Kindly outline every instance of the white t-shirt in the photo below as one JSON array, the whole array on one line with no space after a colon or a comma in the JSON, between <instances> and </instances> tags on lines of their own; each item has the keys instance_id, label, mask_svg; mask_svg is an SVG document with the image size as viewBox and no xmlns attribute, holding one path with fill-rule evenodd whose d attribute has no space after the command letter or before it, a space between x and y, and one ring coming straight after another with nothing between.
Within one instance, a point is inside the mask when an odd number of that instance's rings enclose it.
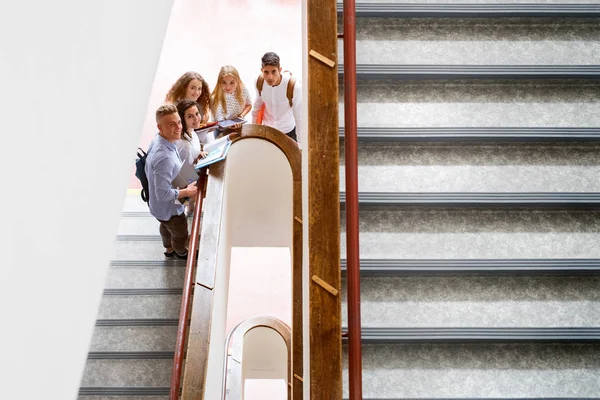
<instances>
[{"instance_id":1,"label":"white t-shirt","mask_svg":"<svg viewBox=\"0 0 600 400\"><path fill-rule=\"evenodd\" d=\"M175 144L179 153L180 157L182 161L187 163L193 165L195 160L197 159L200 154L201 149L199 137L193 129L191 133L187 134L192 136L190 140L183 138L176 141Z\"/></svg>"},{"instance_id":2,"label":"white t-shirt","mask_svg":"<svg viewBox=\"0 0 600 400\"><path fill-rule=\"evenodd\" d=\"M294 86L292 107L290 108L289 101L287 97L287 88L291 75L289 72L283 72L280 84L274 87L268 85L265 80L260 96L256 87L256 80L254 85L256 97L253 105L252 116L252 122L256 124L258 113L265 104L265 109L262 124L275 128L284 133L288 133L296 127L296 134L298 139L298 143L301 144L301 128L300 128L302 112L302 93L301 82L298 78Z\"/></svg>"}]
</instances>

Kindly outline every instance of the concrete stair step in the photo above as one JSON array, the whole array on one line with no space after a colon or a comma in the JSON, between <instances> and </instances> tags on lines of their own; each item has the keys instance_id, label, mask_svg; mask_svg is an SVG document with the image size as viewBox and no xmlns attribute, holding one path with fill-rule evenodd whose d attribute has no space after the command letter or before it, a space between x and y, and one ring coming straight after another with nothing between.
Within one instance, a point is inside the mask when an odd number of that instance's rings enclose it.
<instances>
[{"instance_id":1,"label":"concrete stair step","mask_svg":"<svg viewBox=\"0 0 600 400\"><path fill-rule=\"evenodd\" d=\"M478 127L492 127L496 128L520 126L541 127L573 127L592 128L600 126L600 116L597 104L586 102L569 102L557 103L535 102L494 102L493 98L488 101L459 102L455 101L441 102L397 103L391 103L383 97L380 101L366 102L359 101L357 107L357 116L359 125L376 128L417 127L440 127L447 128ZM343 123L343 108L340 104L339 117ZM495 92L491 89L489 93Z\"/></svg>"},{"instance_id":2,"label":"concrete stair step","mask_svg":"<svg viewBox=\"0 0 600 400\"><path fill-rule=\"evenodd\" d=\"M462 276L386 277L366 277L361 280L361 325L366 328L428 328L432 327L447 328L583 328L598 327L600 319L600 295L597 289L600 284L600 277L580 276L488 276L482 277ZM342 308L343 324L346 325L346 283L345 278L342 282Z\"/></svg>"},{"instance_id":3,"label":"concrete stair step","mask_svg":"<svg viewBox=\"0 0 600 400\"><path fill-rule=\"evenodd\" d=\"M537 40L506 40L499 38L495 40L479 40L475 36L468 40L450 40L442 37L437 40L387 40L378 37L374 40L368 39L356 40L356 64L361 65L466 65L499 66L514 65L547 66L558 65L563 66L594 65L595 56L600 48L600 41L574 40L555 40L551 41ZM343 41L338 40L338 61L343 64Z\"/></svg>"},{"instance_id":4,"label":"concrete stair step","mask_svg":"<svg viewBox=\"0 0 600 400\"><path fill-rule=\"evenodd\" d=\"M161 351L173 351L175 347L177 330L177 325L172 326L96 326L95 328L90 347L90 352L138 352Z\"/></svg>"},{"instance_id":5,"label":"concrete stair step","mask_svg":"<svg viewBox=\"0 0 600 400\"><path fill-rule=\"evenodd\" d=\"M122 263L118 266L112 266L109 270L105 286L108 289L124 289L129 288L133 289L154 288L182 288L184 280L185 266L184 262L173 263L167 266L162 260L157 260L157 264L166 265L162 267L157 267L153 265L129 265Z\"/></svg>"},{"instance_id":6,"label":"concrete stair step","mask_svg":"<svg viewBox=\"0 0 600 400\"><path fill-rule=\"evenodd\" d=\"M409 399L442 398L446 399L521 398L553 399L558 398L596 398L600 390L600 346L592 344L479 344L363 345L363 394L366 399ZM347 355L344 349L344 396L348 397Z\"/></svg>"},{"instance_id":7,"label":"concrete stair step","mask_svg":"<svg viewBox=\"0 0 600 400\"><path fill-rule=\"evenodd\" d=\"M115 359L88 359L83 375L81 388L90 387L170 387L170 378L173 362L173 358L157 357L159 358Z\"/></svg>"},{"instance_id":8,"label":"concrete stair step","mask_svg":"<svg viewBox=\"0 0 600 400\"><path fill-rule=\"evenodd\" d=\"M457 258L462 259L543 258L600 258L600 250L597 244L600 237L600 213L596 211L520 210L449 209L424 209L386 210L366 209L360 211L360 257L368 259L417 259L425 257L435 259ZM342 212L341 219L341 254L346 254L345 237L345 218Z\"/></svg>"},{"instance_id":9,"label":"concrete stair step","mask_svg":"<svg viewBox=\"0 0 600 400\"><path fill-rule=\"evenodd\" d=\"M178 319L181 303L181 288L176 295L169 291L157 292L146 291L136 294L133 292L118 294L118 292L113 292L109 295L105 294L102 299L98 313L97 319Z\"/></svg>"}]
</instances>

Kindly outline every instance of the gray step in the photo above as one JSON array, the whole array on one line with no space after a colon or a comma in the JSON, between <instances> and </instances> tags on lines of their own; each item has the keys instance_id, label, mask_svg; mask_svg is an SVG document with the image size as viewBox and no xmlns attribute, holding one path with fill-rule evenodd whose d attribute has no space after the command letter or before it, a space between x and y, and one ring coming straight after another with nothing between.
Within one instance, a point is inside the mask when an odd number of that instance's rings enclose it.
<instances>
[{"instance_id":1,"label":"gray step","mask_svg":"<svg viewBox=\"0 0 600 400\"><path fill-rule=\"evenodd\" d=\"M458 193L487 193L530 193L534 192L551 193L587 193L600 192L600 147L591 144L585 145L572 143L571 145L559 144L536 145L532 144L474 144L466 145L438 144L408 145L401 143L362 143L359 148L358 185L360 192ZM340 190L345 191L345 169L340 166Z\"/></svg>"},{"instance_id":2,"label":"gray step","mask_svg":"<svg viewBox=\"0 0 600 400\"><path fill-rule=\"evenodd\" d=\"M153 234L159 232L159 221L151 215L147 208L146 210L134 211L126 211L122 213L122 217L119 222L118 235L140 235ZM192 220L192 216L187 218L188 226L188 232L191 232Z\"/></svg>"},{"instance_id":3,"label":"gray step","mask_svg":"<svg viewBox=\"0 0 600 400\"><path fill-rule=\"evenodd\" d=\"M598 326L600 319L600 277L580 276L454 276L399 277L387 276L383 277L366 277L361 280L361 320L363 328L468 328L472 327L485 328L593 328ZM346 324L346 279L342 280L342 321Z\"/></svg>"},{"instance_id":4,"label":"gray step","mask_svg":"<svg viewBox=\"0 0 600 400\"><path fill-rule=\"evenodd\" d=\"M177 320L174 325L170 326L96 326L94 330L90 347L90 352L138 352L161 351L171 351L175 348L177 329Z\"/></svg>"},{"instance_id":5,"label":"gray step","mask_svg":"<svg viewBox=\"0 0 600 400\"><path fill-rule=\"evenodd\" d=\"M169 387L171 371L173 363L173 358L168 359L166 358L152 359L88 359L86 365L83 375L81 387L113 387L130 386Z\"/></svg>"},{"instance_id":6,"label":"gray step","mask_svg":"<svg viewBox=\"0 0 600 400\"><path fill-rule=\"evenodd\" d=\"M375 328L366 327L361 330L361 339L363 344L420 343L511 343L519 342L538 343L600 343L600 328L468 328L395 328L391 327ZM342 342L347 343L347 337L343 336ZM342 331L347 333L348 327L343 327Z\"/></svg>"},{"instance_id":7,"label":"gray step","mask_svg":"<svg viewBox=\"0 0 600 400\"><path fill-rule=\"evenodd\" d=\"M448 259L444 260L430 259L362 259L360 261L360 273L362 277L379 276L431 276L466 275L564 275L568 276L579 275L600 275L600 259L479 259ZM342 275L347 273L347 260L342 258L341 263Z\"/></svg>"},{"instance_id":8,"label":"gray step","mask_svg":"<svg viewBox=\"0 0 600 400\"><path fill-rule=\"evenodd\" d=\"M388 206L392 207L407 206L432 207L523 207L546 208L596 208L600 206L600 193L453 193L449 192L441 193L411 193L363 192L358 194L359 204L364 207L383 207ZM342 192L339 197L344 206L346 201L346 194Z\"/></svg>"},{"instance_id":9,"label":"gray step","mask_svg":"<svg viewBox=\"0 0 600 400\"><path fill-rule=\"evenodd\" d=\"M587 3L574 4L536 3L529 1L525 3L506 3L500 4L479 2L475 3L465 4L467 2L455 3L443 3L437 2L433 3L421 2L417 3L397 2L356 2L355 10L357 18L366 17L388 17L403 18L426 17L446 18L483 17L520 17L524 16L531 17L600 17L600 5ZM343 16L343 3L337 3L337 13Z\"/></svg>"},{"instance_id":10,"label":"gray step","mask_svg":"<svg viewBox=\"0 0 600 400\"><path fill-rule=\"evenodd\" d=\"M600 213L596 211L520 210L446 209L421 209L387 210L366 209L360 211L360 257L366 259L418 259L426 257L430 259L485 259L586 258L600 258ZM345 233L345 215L341 214L341 254L346 254Z\"/></svg>"},{"instance_id":11,"label":"gray step","mask_svg":"<svg viewBox=\"0 0 600 400\"><path fill-rule=\"evenodd\" d=\"M390 102L386 99L372 102L363 102L360 98L357 107L357 118L361 126L392 128L401 127L421 127L425 128L434 127L452 128L473 127L489 127L498 128L519 126L544 127L579 127L588 128L600 126L600 116L598 104L581 101L560 103L534 102L495 102L491 98L486 101L463 102L451 100L440 102L429 101L423 102ZM340 104L339 111L340 122L344 122L343 111L343 104ZM490 95L496 92L489 90Z\"/></svg>"},{"instance_id":12,"label":"gray step","mask_svg":"<svg viewBox=\"0 0 600 400\"><path fill-rule=\"evenodd\" d=\"M358 64L356 68L357 79L364 80L384 80L397 79L401 80L430 79L600 79L600 65L438 65L396 65L374 64ZM344 65L340 64L338 70L339 76L343 79Z\"/></svg>"},{"instance_id":13,"label":"gray step","mask_svg":"<svg viewBox=\"0 0 600 400\"><path fill-rule=\"evenodd\" d=\"M559 398L597 398L600 391L600 346L592 344L520 344L485 344L363 345L363 394L366 399L487 398L534 398L538 399ZM344 349L344 397L348 396L347 354Z\"/></svg>"},{"instance_id":14,"label":"gray step","mask_svg":"<svg viewBox=\"0 0 600 400\"><path fill-rule=\"evenodd\" d=\"M595 141L600 141L600 128L554 127L508 127L504 128L484 127L458 127L454 128L436 127L372 127L360 126L357 130L358 141L387 141L410 142L470 142L477 141L481 142L498 141ZM345 139L345 132L344 127L339 127L340 139Z\"/></svg>"},{"instance_id":15,"label":"gray step","mask_svg":"<svg viewBox=\"0 0 600 400\"><path fill-rule=\"evenodd\" d=\"M181 305L181 289L179 289L177 294L171 294L172 292L165 292L159 295L148 292L145 294L118 294L114 292L110 295L104 295L102 298L97 318L110 320L119 319L178 319Z\"/></svg>"},{"instance_id":16,"label":"gray step","mask_svg":"<svg viewBox=\"0 0 600 400\"><path fill-rule=\"evenodd\" d=\"M166 386L167 387L84 387L80 388L79 393L80 398L87 400L107 400L114 399L114 396L118 396L119 400L167 400L169 395L170 387Z\"/></svg>"},{"instance_id":17,"label":"gray step","mask_svg":"<svg viewBox=\"0 0 600 400\"><path fill-rule=\"evenodd\" d=\"M184 282L185 262L175 263L168 265L164 265L162 260L157 260L157 264L161 262L161 267L149 265L126 265L112 266L109 270L105 286L108 289L128 289L171 288L181 288Z\"/></svg>"},{"instance_id":18,"label":"gray step","mask_svg":"<svg viewBox=\"0 0 600 400\"><path fill-rule=\"evenodd\" d=\"M501 37L491 40L481 40L477 37L473 37L469 40L447 40L441 36L438 40L392 40L378 37L374 38L370 37L356 40L356 65L447 65L516 66L589 66L597 65L597 55L600 48L600 41L576 40L555 40L551 41L539 40L505 40ZM343 64L343 40L338 40L338 62Z\"/></svg>"},{"instance_id":19,"label":"gray step","mask_svg":"<svg viewBox=\"0 0 600 400\"><path fill-rule=\"evenodd\" d=\"M164 260L164 248L157 229L154 234L148 235L119 235L113 246L113 260L126 261L160 261Z\"/></svg>"}]
</instances>

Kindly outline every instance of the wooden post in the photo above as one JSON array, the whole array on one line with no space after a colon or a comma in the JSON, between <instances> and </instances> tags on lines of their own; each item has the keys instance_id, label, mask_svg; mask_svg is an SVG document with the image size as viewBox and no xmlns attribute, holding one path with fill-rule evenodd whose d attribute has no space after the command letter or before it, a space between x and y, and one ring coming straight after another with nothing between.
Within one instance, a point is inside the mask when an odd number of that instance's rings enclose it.
<instances>
[{"instance_id":1,"label":"wooden post","mask_svg":"<svg viewBox=\"0 0 600 400\"><path fill-rule=\"evenodd\" d=\"M308 167L309 216L304 218L304 222L309 224L309 276L316 276L336 290L340 291L341 278L340 267L339 151L338 118L337 22L336 0L307 0L308 64L308 80L305 91L308 107ZM334 295L311 279L309 291L310 355L310 372L310 399L342 400L341 296Z\"/></svg>"}]
</instances>

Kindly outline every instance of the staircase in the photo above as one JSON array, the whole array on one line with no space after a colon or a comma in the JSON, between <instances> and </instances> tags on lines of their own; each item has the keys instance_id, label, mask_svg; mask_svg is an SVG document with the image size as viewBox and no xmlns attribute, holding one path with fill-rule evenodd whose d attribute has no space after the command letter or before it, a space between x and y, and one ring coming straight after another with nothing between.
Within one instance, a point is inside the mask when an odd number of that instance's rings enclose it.
<instances>
[{"instance_id":1,"label":"staircase","mask_svg":"<svg viewBox=\"0 0 600 400\"><path fill-rule=\"evenodd\" d=\"M361 293L363 348L363 399L484 399L600 398L600 80L600 1L410 1L365 1L357 3L357 47ZM344 349L344 397L348 398L347 353ZM342 210L342 256L345 256L345 218ZM342 32L342 6L338 4L338 32ZM344 172L341 168L342 207L344 203ZM340 39L338 59L343 61L343 45ZM343 311L346 326L346 296L344 292ZM340 130L341 152L343 156L343 126ZM343 124L343 103L339 115Z\"/></svg>"},{"instance_id":2,"label":"staircase","mask_svg":"<svg viewBox=\"0 0 600 400\"><path fill-rule=\"evenodd\" d=\"M87 362L82 378L79 396L80 400L155 400L168 399L185 267L185 261L164 261L162 244L158 232L158 222L149 214L147 206L136 192L127 195L116 241L114 255L109 271Z\"/></svg>"}]
</instances>

